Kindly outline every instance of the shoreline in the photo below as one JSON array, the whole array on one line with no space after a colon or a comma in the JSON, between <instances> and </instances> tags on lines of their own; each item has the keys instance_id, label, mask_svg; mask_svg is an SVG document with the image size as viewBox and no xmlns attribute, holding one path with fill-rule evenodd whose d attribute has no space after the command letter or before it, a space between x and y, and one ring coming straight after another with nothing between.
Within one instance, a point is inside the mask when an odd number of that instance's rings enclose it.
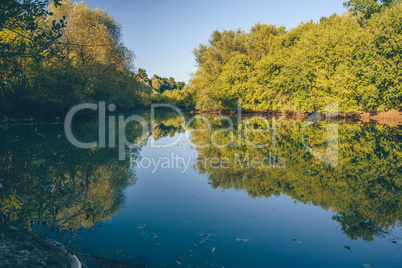
<instances>
[{"instance_id":1,"label":"shoreline","mask_svg":"<svg viewBox=\"0 0 402 268\"><path fill-rule=\"evenodd\" d=\"M324 112L322 115L322 121L329 120L344 120L351 121L368 124L377 124L388 125L397 127L402 125L402 111L392 110L393 111L379 112L370 112L348 113L340 113L336 118L327 119ZM276 110L278 111L270 110L257 111L255 110L242 110L242 114L248 116L271 116L280 117L284 116L287 118L297 119L301 120L305 120L311 115L316 112L293 111L291 110ZM237 115L237 110L219 109L214 110L195 110L196 113L222 116L233 116Z\"/></svg>"},{"instance_id":2,"label":"shoreline","mask_svg":"<svg viewBox=\"0 0 402 268\"><path fill-rule=\"evenodd\" d=\"M341 113L335 118L326 118L325 113L321 113L322 119L321 121L338 121L342 120L344 122L351 123L374 124L386 125L398 127L402 125L402 111L392 110L393 111L379 112L371 112L349 113ZM242 115L247 117L252 116L274 117L278 118L283 117L294 120L305 120L314 113L310 112L287 110L271 110L267 109L262 111L245 109L240 111ZM4 115L0 119L0 125L11 124L34 124L38 123L43 124L58 124L63 123L63 119L57 116L54 118L35 118L31 116L25 117L10 118ZM223 109L207 110L185 109L180 110L184 112L193 114L197 113L199 114L221 116L237 116L238 110ZM150 108L143 108L139 109L122 109L117 111L122 113L145 112L143 113L150 112ZM95 118L96 114L92 115L82 115L80 119Z\"/></svg>"}]
</instances>

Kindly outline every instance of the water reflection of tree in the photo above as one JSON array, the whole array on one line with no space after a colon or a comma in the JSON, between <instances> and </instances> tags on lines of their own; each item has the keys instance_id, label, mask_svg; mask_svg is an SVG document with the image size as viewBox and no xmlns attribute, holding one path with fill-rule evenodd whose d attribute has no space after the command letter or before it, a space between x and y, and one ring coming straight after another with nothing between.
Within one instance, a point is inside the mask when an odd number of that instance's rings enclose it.
<instances>
[{"instance_id":1,"label":"water reflection of tree","mask_svg":"<svg viewBox=\"0 0 402 268\"><path fill-rule=\"evenodd\" d=\"M301 141L301 123L293 121L280 121L276 129L277 139L272 136L272 121L270 133L251 133L250 140L255 144L271 144L268 148L258 149L248 145L244 141L239 149L235 140L234 145L219 149L213 146L202 148L197 147L199 158L226 157L232 160L236 153L242 159L248 154L252 157L265 158L271 153L286 160L286 169L273 168L267 169L245 167L231 168L212 168L208 165L196 164L195 169L202 174L208 174L212 187L226 189L230 188L246 190L253 198L275 196L285 194L304 204L311 204L335 211L334 219L340 223L345 234L354 239L361 238L367 241L386 233L388 228L400 224L402 217L402 172L401 133L396 127L348 124L339 124L339 165L334 169L311 156L303 147ZM0 151L0 182L3 188L0 190L1 224L19 226L36 231L39 225L48 226L50 230L57 229L78 229L83 226L90 227L95 223L109 219L118 212L124 200L123 190L134 181L133 174L129 169L129 163L118 161L117 149L94 148L90 150L77 149L66 141L61 126L46 126L46 136L40 126L16 127L0 132L0 138L3 142ZM176 114L162 113L157 115L154 127L154 138L158 139L182 131L181 120ZM321 152L325 152L326 134L326 122L309 127L305 133L305 139L309 146ZM87 142L96 140L98 130L96 122L75 125L74 132L79 134L79 139ZM140 125L131 124L127 127L126 138L131 142L138 142L142 133ZM212 138L213 132L199 132L192 135L194 144L209 144ZM217 144L225 144L230 140L229 132L222 132L214 137ZM213 131L229 127L224 119L213 124ZM190 128L206 128L201 121L195 121ZM263 128L263 124L255 122L251 128ZM234 124L234 138L238 137L237 125ZM143 115L149 123L149 115Z\"/></svg>"},{"instance_id":2,"label":"water reflection of tree","mask_svg":"<svg viewBox=\"0 0 402 268\"><path fill-rule=\"evenodd\" d=\"M62 125L25 125L27 126L2 127L0 138L4 143L0 149L0 207L0 225L9 225L35 232L41 231L75 231L83 227L91 228L97 222L110 219L119 211L124 201L124 189L135 182L134 173L129 168L129 161L118 161L118 131L116 131L116 148L103 148L95 147L87 150L74 147L66 140ZM154 133L157 139L182 130L180 118L174 116L170 113L158 113L156 116ZM77 139L83 142L92 142L98 140L98 123L94 120L87 120L73 125L73 132ZM135 123L129 123L126 127L126 139L133 144L142 141L142 127ZM150 114L140 114L146 121L150 123ZM127 153L136 153L140 148L127 149Z\"/></svg>"},{"instance_id":3,"label":"water reflection of tree","mask_svg":"<svg viewBox=\"0 0 402 268\"><path fill-rule=\"evenodd\" d=\"M342 231L353 240L356 240L357 238L361 238L366 241L373 241L374 237L382 235L388 232L385 230L387 229L372 221L363 215L361 215L358 211L349 212L333 215L333 219L340 223L342 227Z\"/></svg>"},{"instance_id":4,"label":"water reflection of tree","mask_svg":"<svg viewBox=\"0 0 402 268\"><path fill-rule=\"evenodd\" d=\"M343 232L353 239L361 238L367 241L372 241L374 236L380 236L385 233L387 229L400 224L402 217L402 178L400 174L402 165L401 141L401 133L396 127L349 124L339 124L339 167L333 168L311 156L302 146L301 137L301 123L285 121L280 121L277 128L277 140L273 141L271 133L254 133L250 139L254 144L269 144L269 148L257 149L247 145L244 141L241 147L228 147L221 149L211 146L202 149L198 148L199 156L195 168L199 173L208 174L212 187L226 189L230 188L246 190L253 197L268 197L273 195L277 196L283 193L305 204L309 203L320 206L325 209L332 209L335 213L333 219L341 223ZM215 157L233 159L235 154L243 157L248 154L252 157L264 158L270 153L282 157L286 160L286 169L271 168L265 169L256 167L214 168L203 160ZM308 128L304 135L309 147L325 152L326 136L326 122ZM210 144L212 133L193 133L194 144ZM215 139L220 145L228 142L230 137L228 133L221 133ZM213 129L222 128L222 122ZM261 128L261 125L254 124L254 128ZM239 134L235 126L235 138ZM198 127L204 127L200 121Z\"/></svg>"},{"instance_id":5,"label":"water reflection of tree","mask_svg":"<svg viewBox=\"0 0 402 268\"><path fill-rule=\"evenodd\" d=\"M156 140L160 139L160 138L168 136L172 137L176 134L174 133L179 133L183 132L182 119L174 112L167 112L161 113L163 112L157 112L156 115L154 122L153 121L152 137Z\"/></svg>"},{"instance_id":6,"label":"water reflection of tree","mask_svg":"<svg viewBox=\"0 0 402 268\"><path fill-rule=\"evenodd\" d=\"M0 175L2 187L0 194L1 215L0 224L15 226L36 232L44 227L48 230L76 230L82 227L92 227L96 222L108 220L119 211L124 200L124 189L134 182L134 174L128 170L129 162L118 162L117 149L104 149L94 148L87 150L75 148L65 140L62 126L27 126L23 127L13 127L1 133L4 144L0 153ZM98 130L96 123L87 123L76 126L81 140L96 140Z\"/></svg>"}]
</instances>

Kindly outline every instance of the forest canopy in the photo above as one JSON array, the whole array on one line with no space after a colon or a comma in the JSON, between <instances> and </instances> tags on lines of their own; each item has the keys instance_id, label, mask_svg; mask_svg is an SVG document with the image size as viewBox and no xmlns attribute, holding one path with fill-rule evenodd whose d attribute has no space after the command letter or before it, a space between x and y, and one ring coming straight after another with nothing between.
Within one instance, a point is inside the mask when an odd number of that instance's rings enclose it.
<instances>
[{"instance_id":1,"label":"forest canopy","mask_svg":"<svg viewBox=\"0 0 402 268\"><path fill-rule=\"evenodd\" d=\"M201 44L194 51L198 69L190 82L196 108L201 110L224 109L235 109L240 102L244 108L256 110L293 110L311 112L320 109L333 102L338 101L342 112L380 111L401 109L401 85L402 25L402 1L351 0L344 4L349 8L349 13L321 18L319 22L310 21L288 31L283 27L258 23L247 33L240 30L214 31L207 44Z\"/></svg>"}]
</instances>

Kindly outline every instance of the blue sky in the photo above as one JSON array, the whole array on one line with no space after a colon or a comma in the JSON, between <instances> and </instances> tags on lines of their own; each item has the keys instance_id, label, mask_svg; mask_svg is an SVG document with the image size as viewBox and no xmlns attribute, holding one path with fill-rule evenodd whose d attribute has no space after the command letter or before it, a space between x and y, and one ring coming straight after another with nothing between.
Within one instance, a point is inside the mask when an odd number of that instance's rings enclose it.
<instances>
[{"instance_id":1,"label":"blue sky","mask_svg":"<svg viewBox=\"0 0 402 268\"><path fill-rule=\"evenodd\" d=\"M123 27L123 41L129 49L133 50L136 56L135 63L136 68L144 68L150 78L155 74L164 77L173 77L178 81L188 81L190 74L196 70L194 57L192 53L193 49L197 47L199 43L207 43L213 30L234 30L238 28L247 31L257 22L272 24L279 26L284 25L288 29L296 27L302 22L306 22L310 20L318 21L322 16L328 16L334 13L340 14L346 12L342 5L345 0L288 0L276 1L250 0L246 1L230 0L209 0L203 1L185 0L149 0L145 1L129 0L84 0L89 7L104 9L118 21Z\"/></svg>"}]
</instances>

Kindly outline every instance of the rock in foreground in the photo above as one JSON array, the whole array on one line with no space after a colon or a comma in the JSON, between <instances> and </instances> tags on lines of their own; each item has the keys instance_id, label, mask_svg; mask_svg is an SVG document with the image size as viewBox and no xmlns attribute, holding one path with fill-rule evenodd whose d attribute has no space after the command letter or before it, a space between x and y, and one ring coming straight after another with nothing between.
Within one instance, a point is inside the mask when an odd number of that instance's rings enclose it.
<instances>
[{"instance_id":1,"label":"rock in foreground","mask_svg":"<svg viewBox=\"0 0 402 268\"><path fill-rule=\"evenodd\" d=\"M0 267L68 267L81 268L82 266L78 258L68 250L61 244L55 241L49 239L45 240L41 240L32 235L15 229L7 228L0 228Z\"/></svg>"}]
</instances>

